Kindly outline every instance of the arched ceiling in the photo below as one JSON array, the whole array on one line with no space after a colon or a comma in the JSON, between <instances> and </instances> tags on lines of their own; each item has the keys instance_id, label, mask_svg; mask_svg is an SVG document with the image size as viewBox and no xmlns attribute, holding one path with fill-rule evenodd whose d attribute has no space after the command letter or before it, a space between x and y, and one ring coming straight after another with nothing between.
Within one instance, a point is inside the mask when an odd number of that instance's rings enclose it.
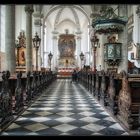
<instances>
[{"instance_id":1,"label":"arched ceiling","mask_svg":"<svg viewBox=\"0 0 140 140\"><path fill-rule=\"evenodd\" d=\"M83 28L83 26L85 23L86 21L89 25L90 21L90 14L88 13L91 13L91 6L89 5L82 6L80 5L52 5L48 7L46 6L44 6L44 17L46 22L46 20L49 21L51 24L53 28L54 26L54 28L61 23L66 20L68 21L68 20L73 22L77 27L78 28Z\"/></svg>"}]
</instances>

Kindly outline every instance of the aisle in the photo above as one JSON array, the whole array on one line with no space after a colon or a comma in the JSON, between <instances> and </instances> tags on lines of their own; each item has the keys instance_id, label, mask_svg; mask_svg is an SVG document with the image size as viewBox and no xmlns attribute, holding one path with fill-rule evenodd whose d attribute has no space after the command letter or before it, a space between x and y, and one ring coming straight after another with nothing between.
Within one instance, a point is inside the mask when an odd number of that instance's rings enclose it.
<instances>
[{"instance_id":1,"label":"aisle","mask_svg":"<svg viewBox=\"0 0 140 140\"><path fill-rule=\"evenodd\" d=\"M71 83L69 79L58 79L57 81L53 83L37 101L30 107L12 124L8 127L6 131L1 134L4 135L44 135L48 136L53 135L81 135L79 136L86 135L86 136L93 135L128 135L128 133L124 131L124 129L106 112L104 110L89 94L81 85L75 83Z\"/></svg>"}]
</instances>

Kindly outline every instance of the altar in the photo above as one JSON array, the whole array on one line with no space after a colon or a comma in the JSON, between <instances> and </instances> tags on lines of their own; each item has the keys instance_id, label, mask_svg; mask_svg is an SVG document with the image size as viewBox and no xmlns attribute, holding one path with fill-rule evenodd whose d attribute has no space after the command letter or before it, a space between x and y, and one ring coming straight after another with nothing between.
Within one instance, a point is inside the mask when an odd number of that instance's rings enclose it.
<instances>
[{"instance_id":1,"label":"altar","mask_svg":"<svg viewBox=\"0 0 140 140\"><path fill-rule=\"evenodd\" d=\"M60 59L59 60L59 68L75 68L76 66L76 60L73 58L68 57L64 57Z\"/></svg>"},{"instance_id":2,"label":"altar","mask_svg":"<svg viewBox=\"0 0 140 140\"><path fill-rule=\"evenodd\" d=\"M77 65L75 55L76 46L75 39L75 35L71 34L67 34L69 33L67 31L66 34L63 34L59 35L58 45L59 55L58 64L58 68L60 71L64 71L63 70L68 73L70 72L71 74L71 71L77 67Z\"/></svg>"},{"instance_id":3,"label":"altar","mask_svg":"<svg viewBox=\"0 0 140 140\"><path fill-rule=\"evenodd\" d=\"M73 72L75 68L59 68L58 71L58 75L57 73L58 77L71 77L72 73Z\"/></svg>"}]
</instances>

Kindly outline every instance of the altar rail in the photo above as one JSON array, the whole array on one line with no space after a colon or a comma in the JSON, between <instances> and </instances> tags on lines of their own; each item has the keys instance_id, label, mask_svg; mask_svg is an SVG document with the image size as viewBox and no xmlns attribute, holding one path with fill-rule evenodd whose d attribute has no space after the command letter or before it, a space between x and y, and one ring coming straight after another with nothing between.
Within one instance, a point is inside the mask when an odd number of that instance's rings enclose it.
<instances>
[{"instance_id":1,"label":"altar rail","mask_svg":"<svg viewBox=\"0 0 140 140\"><path fill-rule=\"evenodd\" d=\"M17 74L18 75L10 75L10 72L8 71L3 71L2 74L0 82L0 131L3 131L12 121L18 117L20 113L21 113L29 106L30 106L33 101L38 98L41 94L56 78L56 74L54 74L51 72L41 72L37 71L25 73L23 75L23 73L19 71Z\"/></svg>"},{"instance_id":2,"label":"altar rail","mask_svg":"<svg viewBox=\"0 0 140 140\"><path fill-rule=\"evenodd\" d=\"M119 74L108 72L101 71L99 72L95 72L84 70L86 71L80 71L79 77L80 76L79 82L90 92L92 96L94 96L97 101L103 106L117 119L121 122L122 122L125 127L130 130L138 129L140 126L139 120L140 116L139 109L140 111L140 75L128 74L124 72L119 73Z\"/></svg>"},{"instance_id":3,"label":"altar rail","mask_svg":"<svg viewBox=\"0 0 140 140\"><path fill-rule=\"evenodd\" d=\"M57 76L58 78L65 77L71 77L72 74L74 70L74 68L59 68L58 71Z\"/></svg>"}]
</instances>

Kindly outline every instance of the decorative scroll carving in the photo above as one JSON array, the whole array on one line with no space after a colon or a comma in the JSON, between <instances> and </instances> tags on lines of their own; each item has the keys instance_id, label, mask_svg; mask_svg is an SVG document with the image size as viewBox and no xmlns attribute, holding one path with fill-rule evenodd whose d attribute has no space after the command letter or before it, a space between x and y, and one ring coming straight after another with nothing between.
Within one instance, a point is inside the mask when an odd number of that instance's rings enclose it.
<instances>
[{"instance_id":1,"label":"decorative scroll carving","mask_svg":"<svg viewBox=\"0 0 140 140\"><path fill-rule=\"evenodd\" d=\"M101 85L101 98L104 98L105 86L105 72L103 71L101 71L102 78L101 82L102 80Z\"/></svg>"},{"instance_id":2,"label":"decorative scroll carving","mask_svg":"<svg viewBox=\"0 0 140 140\"><path fill-rule=\"evenodd\" d=\"M2 74L2 81L3 79L2 84L2 88L0 94L0 127L3 128L6 123L7 123L13 119L12 112L12 97L9 89L9 85L8 80L10 76L10 72L8 71L3 71Z\"/></svg>"},{"instance_id":3,"label":"decorative scroll carving","mask_svg":"<svg viewBox=\"0 0 140 140\"><path fill-rule=\"evenodd\" d=\"M93 29L94 27L95 32L102 33L115 33L122 32L125 24L126 24L127 20L127 17L120 17L116 15L113 8L112 7L109 7L101 9L100 14L101 15L97 15L96 18L93 19L92 23Z\"/></svg>"},{"instance_id":4,"label":"decorative scroll carving","mask_svg":"<svg viewBox=\"0 0 140 140\"><path fill-rule=\"evenodd\" d=\"M100 96L100 92L99 87L100 86L99 83L99 73L96 73L96 81L95 90L95 94L99 101Z\"/></svg>"},{"instance_id":5,"label":"decorative scroll carving","mask_svg":"<svg viewBox=\"0 0 140 140\"><path fill-rule=\"evenodd\" d=\"M29 102L32 100L31 87L31 80L30 75L31 77L31 73L30 70L27 74L26 88L26 94L27 96L26 101Z\"/></svg>"},{"instance_id":6,"label":"decorative scroll carving","mask_svg":"<svg viewBox=\"0 0 140 140\"><path fill-rule=\"evenodd\" d=\"M123 121L127 126L129 125L125 123L129 121L130 123L130 119L129 118L131 114L130 109L132 100L131 102L131 96L130 89L128 85L128 77L125 71L123 71L120 73L122 76L122 90L120 92L118 99L119 114L121 117L122 119L123 117ZM130 125L129 127L131 127Z\"/></svg>"},{"instance_id":7,"label":"decorative scroll carving","mask_svg":"<svg viewBox=\"0 0 140 140\"><path fill-rule=\"evenodd\" d=\"M115 88L117 88L115 86L114 75L115 74L111 73L109 78L110 80L110 82L108 90L108 102L109 106L111 109L114 115L118 114L117 113L117 101L116 103L117 99Z\"/></svg>"},{"instance_id":8,"label":"decorative scroll carving","mask_svg":"<svg viewBox=\"0 0 140 140\"><path fill-rule=\"evenodd\" d=\"M92 72L90 72L89 75L89 89L92 94ZM79 77L79 76L78 75L78 77Z\"/></svg>"},{"instance_id":9,"label":"decorative scroll carving","mask_svg":"<svg viewBox=\"0 0 140 140\"><path fill-rule=\"evenodd\" d=\"M36 72L34 70L33 75L33 77L31 87L32 90L31 91L32 99L36 93Z\"/></svg>"},{"instance_id":10,"label":"decorative scroll carving","mask_svg":"<svg viewBox=\"0 0 140 140\"><path fill-rule=\"evenodd\" d=\"M122 87L118 101L119 111L119 118L125 125L127 127L130 129L134 129L139 127L138 120L139 111L140 105L140 78L138 74L130 74L128 75L124 72L122 72L122 78L123 82Z\"/></svg>"},{"instance_id":11,"label":"decorative scroll carving","mask_svg":"<svg viewBox=\"0 0 140 140\"><path fill-rule=\"evenodd\" d=\"M101 71L102 76L101 85L101 97L103 101L104 106L107 106L108 104L108 96L107 92L108 92L109 81L109 77L107 76L106 75L104 71Z\"/></svg>"},{"instance_id":12,"label":"decorative scroll carving","mask_svg":"<svg viewBox=\"0 0 140 140\"><path fill-rule=\"evenodd\" d=\"M96 74L93 74L93 94L95 97L96 93Z\"/></svg>"},{"instance_id":13,"label":"decorative scroll carving","mask_svg":"<svg viewBox=\"0 0 140 140\"><path fill-rule=\"evenodd\" d=\"M16 102L15 107L15 113L18 113L23 110L23 104L24 106L23 101L23 95L21 81L22 74L23 73L19 72L17 74L17 85L15 91L15 98Z\"/></svg>"},{"instance_id":14,"label":"decorative scroll carving","mask_svg":"<svg viewBox=\"0 0 140 140\"><path fill-rule=\"evenodd\" d=\"M24 7L26 8L24 8L26 13L28 14L32 14L34 12L33 5L29 5L29 4Z\"/></svg>"},{"instance_id":15,"label":"decorative scroll carving","mask_svg":"<svg viewBox=\"0 0 140 140\"><path fill-rule=\"evenodd\" d=\"M38 70L37 75L37 93L41 92L40 91L40 72Z\"/></svg>"}]
</instances>

